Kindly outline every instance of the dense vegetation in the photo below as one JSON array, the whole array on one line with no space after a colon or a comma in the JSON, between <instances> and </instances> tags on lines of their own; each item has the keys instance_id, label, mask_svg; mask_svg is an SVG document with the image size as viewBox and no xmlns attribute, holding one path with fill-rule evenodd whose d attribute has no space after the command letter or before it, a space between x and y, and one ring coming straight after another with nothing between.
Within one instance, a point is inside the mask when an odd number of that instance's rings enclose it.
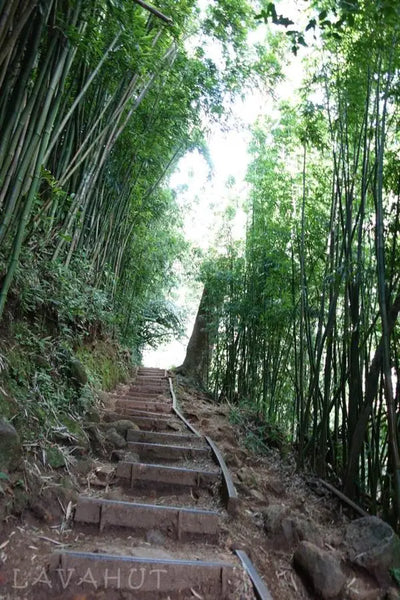
<instances>
[{"instance_id":1,"label":"dense vegetation","mask_svg":"<svg viewBox=\"0 0 400 600\"><path fill-rule=\"evenodd\" d=\"M342 486L347 494L399 525L400 513L399 398L398 314L400 307L398 234L400 229L399 86L398 4L394 0L310 1L306 27L297 26L272 3L219 0L200 11L195 0L160 0L156 8L138 0L0 0L0 293L2 390L9 394L0 404L0 414L24 423L30 433L59 425L60 413L78 415L88 409L93 386L108 388L128 373L130 356L138 360L144 344L157 344L180 330L182 319L168 297L176 279L175 264L186 252L176 200L165 184L180 157L195 147L206 155L203 124L214 125L229 109L229 99L257 81L270 90L279 78L283 52L298 52L316 31L300 102L280 105L278 118L260 118L253 128L248 199L243 199L248 218L246 240L234 243L228 234L223 254L212 253L201 269L206 288L199 314L208 334L197 326L197 358L185 361L219 398L248 405L265 430L277 425L296 448L299 467L308 466ZM248 32L265 22L273 24L268 43L247 47ZM78 358L89 373L89 385L70 377ZM206 45L218 47L219 64L210 60Z\"/></svg>"},{"instance_id":2,"label":"dense vegetation","mask_svg":"<svg viewBox=\"0 0 400 600\"><path fill-rule=\"evenodd\" d=\"M296 446L299 466L307 465L344 488L346 493L398 525L400 516L399 402L400 398L399 326L397 320L400 309L399 267L400 195L399 131L400 102L399 85L398 4L393 2L314 2L319 11L307 28L318 27L320 40L308 62L308 75L298 104L284 104L277 119L260 119L254 128L248 179L251 189L246 205L248 221L245 243L229 243L225 253L203 265L208 302L209 344L214 347L208 377L215 395L236 402L244 398L261 420L278 426ZM283 22L271 9L263 17L273 14L275 23Z\"/></svg>"},{"instance_id":3,"label":"dense vegetation","mask_svg":"<svg viewBox=\"0 0 400 600\"><path fill-rule=\"evenodd\" d=\"M181 314L168 297L177 279L173 265L184 257L187 247L180 230L181 217L174 196L163 183L180 158L190 148L206 153L201 115L207 112L210 122L219 118L229 95L237 92L252 73L270 68L263 49L251 59L243 49L252 14L247 3L239 3L231 33L223 25L227 7L224 2L201 15L194 0L162 1L156 9L144 2L116 0L13 0L0 2L0 311L2 334L0 353L1 388L0 415L11 419L25 438L47 438L90 409L95 388L109 389L126 376L146 344L156 344L182 330ZM212 38L220 45L226 68L220 73L201 47Z\"/></svg>"}]
</instances>

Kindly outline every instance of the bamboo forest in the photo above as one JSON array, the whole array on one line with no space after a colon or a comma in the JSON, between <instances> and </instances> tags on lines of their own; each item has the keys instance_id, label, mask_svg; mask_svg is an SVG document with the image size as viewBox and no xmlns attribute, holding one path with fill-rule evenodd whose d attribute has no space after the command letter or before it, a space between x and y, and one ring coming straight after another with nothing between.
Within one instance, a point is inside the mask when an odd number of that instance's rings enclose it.
<instances>
[{"instance_id":1,"label":"bamboo forest","mask_svg":"<svg viewBox=\"0 0 400 600\"><path fill-rule=\"evenodd\" d=\"M14 478L8 449L11 426L26 465L39 460L55 469L74 465L77 440L95 436L91 424L104 395L129 378L148 352L179 338L187 348L185 356L162 366L178 381L186 381L215 407L229 406L229 422L242 431L253 450L262 453L268 445L279 449L282 461L293 456L294 471L326 482L366 514L379 517L400 533L400 87L400 3L396 0L156 0L0 0L0 439L0 518L15 510L22 478L28 495L30 476ZM235 130L245 145L244 179L239 186L233 166L222 193L207 194L217 173L209 141L213 135L228 135ZM188 232L187 217L195 210L194 231L213 210L214 232L200 248ZM188 156L207 171L204 191L190 187L197 173L173 183ZM285 598L314 597L294 593ZM241 151L230 144L232 157ZM239 124L238 105L245 123Z\"/></svg>"}]
</instances>

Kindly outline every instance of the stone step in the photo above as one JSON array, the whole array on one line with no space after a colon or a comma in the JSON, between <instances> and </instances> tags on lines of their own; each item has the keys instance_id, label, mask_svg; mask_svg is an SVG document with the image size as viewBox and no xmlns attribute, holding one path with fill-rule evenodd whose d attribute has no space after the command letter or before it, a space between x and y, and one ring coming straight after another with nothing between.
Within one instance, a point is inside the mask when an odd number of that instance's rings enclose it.
<instances>
[{"instance_id":1,"label":"stone step","mask_svg":"<svg viewBox=\"0 0 400 600\"><path fill-rule=\"evenodd\" d=\"M138 454L141 460L164 460L171 461L204 459L211 458L212 455L209 447L196 447L177 445L169 445L157 443L149 443L138 441L140 442L128 442L128 449Z\"/></svg>"},{"instance_id":2,"label":"stone step","mask_svg":"<svg viewBox=\"0 0 400 600\"><path fill-rule=\"evenodd\" d=\"M116 470L116 476L121 479L121 483L130 487L163 488L173 489L177 492L181 491L185 491L190 487L196 488L201 487L209 487L221 482L221 477L220 472L166 466L157 464L139 463L135 463L127 461L122 461L118 463Z\"/></svg>"},{"instance_id":3,"label":"stone step","mask_svg":"<svg viewBox=\"0 0 400 600\"><path fill-rule=\"evenodd\" d=\"M234 590L236 573L240 571L240 567L230 563L221 561L183 560L156 558L144 558L87 552L63 551L54 554L49 571L49 577L52 583L51 597L64 593L60 598L85 597L87 593L94 594L98 597L116 598L115 593L124 598L132 597L149 600L156 600L177 594L192 592L194 597L218 600L226 600ZM49 590L48 583L41 584Z\"/></svg>"},{"instance_id":4,"label":"stone step","mask_svg":"<svg viewBox=\"0 0 400 600\"><path fill-rule=\"evenodd\" d=\"M77 502L74 519L75 523L82 523L98 526L101 532L106 528L115 526L127 528L141 532L145 532L156 529L178 540L185 540L192 539L197 536L201 536L201 541L216 543L218 539L219 523L219 516L217 512L213 511L167 506L110 500L99 498L80 496Z\"/></svg>"},{"instance_id":5,"label":"stone step","mask_svg":"<svg viewBox=\"0 0 400 600\"><path fill-rule=\"evenodd\" d=\"M165 444L180 445L185 445L185 443L201 447L209 447L203 438L190 433L186 433L184 434L147 431L141 431L127 430L127 442L141 442Z\"/></svg>"}]
</instances>

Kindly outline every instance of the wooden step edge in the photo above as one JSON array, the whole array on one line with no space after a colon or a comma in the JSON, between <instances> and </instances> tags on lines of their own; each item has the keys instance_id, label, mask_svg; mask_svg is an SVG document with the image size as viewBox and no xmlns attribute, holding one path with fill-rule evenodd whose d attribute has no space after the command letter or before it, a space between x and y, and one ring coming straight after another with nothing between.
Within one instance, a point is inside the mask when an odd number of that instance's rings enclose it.
<instances>
[{"instance_id":1,"label":"wooden step edge","mask_svg":"<svg viewBox=\"0 0 400 600\"><path fill-rule=\"evenodd\" d=\"M128 410L133 410L154 413L158 413L162 414L167 415L173 414L172 406L167 406L160 403L159 404L153 403L152 404L144 402L133 402L129 400L117 400L115 407Z\"/></svg>"},{"instance_id":2,"label":"wooden step edge","mask_svg":"<svg viewBox=\"0 0 400 600\"><path fill-rule=\"evenodd\" d=\"M257 571L251 560L245 552L241 550L236 550L235 552L239 559L241 560L243 567L249 576L253 585L257 600L274 600L267 586Z\"/></svg>"},{"instance_id":3,"label":"wooden step edge","mask_svg":"<svg viewBox=\"0 0 400 600\"><path fill-rule=\"evenodd\" d=\"M168 433L171 431L178 431L169 425L175 422L171 418L167 418L166 419L167 415L162 416L162 413L156 417L151 417L140 414L141 415L127 413L126 411L120 412L120 408L114 413L121 419L126 419L131 421L138 426L141 427L141 431L152 431L159 432L163 431Z\"/></svg>"},{"instance_id":4,"label":"wooden step edge","mask_svg":"<svg viewBox=\"0 0 400 600\"><path fill-rule=\"evenodd\" d=\"M131 429L127 431L127 441L130 442L141 441L150 442L154 439L156 443L164 444L177 442L177 444L182 446L184 442L198 444L200 445L195 447L209 447L206 441L191 433L184 434L164 432L148 431L139 431ZM181 445L178 442L183 442Z\"/></svg>"},{"instance_id":5,"label":"wooden step edge","mask_svg":"<svg viewBox=\"0 0 400 600\"><path fill-rule=\"evenodd\" d=\"M132 417L147 417L161 419L167 421L171 419L174 415L174 413L166 413L149 411L136 409L132 409L128 407L122 407L118 406L117 409L123 411L123 413Z\"/></svg>"},{"instance_id":6,"label":"wooden step edge","mask_svg":"<svg viewBox=\"0 0 400 600\"><path fill-rule=\"evenodd\" d=\"M209 436L205 436L205 439L211 448L215 461L219 466L222 472L224 496L227 510L229 514L234 515L238 513L238 500L239 500L237 491L234 485L229 471L222 455L217 446Z\"/></svg>"},{"instance_id":7,"label":"wooden step edge","mask_svg":"<svg viewBox=\"0 0 400 600\"><path fill-rule=\"evenodd\" d=\"M165 594L173 594L191 590L197 590L198 595L221 600L227 599L235 573L242 569L239 565L221 561L202 561L198 560L137 557L79 551L58 550L52 554L48 575L52 582L52 595L61 591L67 592L69 599L71 593L83 593L107 590L121 594L140 592L140 597L153 598L165 597ZM47 580L43 585L48 587Z\"/></svg>"},{"instance_id":8,"label":"wooden step edge","mask_svg":"<svg viewBox=\"0 0 400 600\"><path fill-rule=\"evenodd\" d=\"M73 556L77 558L86 558L94 560L98 559L103 560L120 561L130 563L146 563L155 564L153 563L169 564L182 566L226 567L231 568L237 568L237 565L222 561L204 561L196 559L179 559L157 558L151 558L130 556L101 553L93 553L84 551L60 550L55 552L56 555L60 556Z\"/></svg>"},{"instance_id":9,"label":"wooden step edge","mask_svg":"<svg viewBox=\"0 0 400 600\"><path fill-rule=\"evenodd\" d=\"M219 482L221 477L220 472L169 466L155 463L141 463L125 461L120 461L117 466L116 472L116 476L121 479L129 482L130 487L146 482L151 482L155 485L160 485L178 488L208 486Z\"/></svg>"},{"instance_id":10,"label":"wooden step edge","mask_svg":"<svg viewBox=\"0 0 400 600\"><path fill-rule=\"evenodd\" d=\"M98 497L82 495L78 496L77 505L80 501L91 502L94 504L100 504L128 506L140 508L153 509L155 510L160 509L167 511L179 511L184 513L188 513L219 516L219 512L215 510L203 509L188 507L173 506L160 504L161 505L154 504L130 502L129 501L109 499Z\"/></svg>"},{"instance_id":11,"label":"wooden step edge","mask_svg":"<svg viewBox=\"0 0 400 600\"><path fill-rule=\"evenodd\" d=\"M201 447L188 446L169 444L165 444L153 442L133 441L128 441L128 448L135 449L133 448L142 449L158 449L162 450L167 449L171 449L177 452L181 451L182 452L194 451L194 453L207 454L211 455L212 453L209 446Z\"/></svg>"},{"instance_id":12,"label":"wooden step edge","mask_svg":"<svg viewBox=\"0 0 400 600\"><path fill-rule=\"evenodd\" d=\"M201 537L206 542L218 543L219 533L219 513L211 510L121 501L80 495L78 499L74 517L74 524L84 524L97 526L101 533L106 527L124 527L128 529L149 531L153 529L157 529L179 540Z\"/></svg>"}]
</instances>

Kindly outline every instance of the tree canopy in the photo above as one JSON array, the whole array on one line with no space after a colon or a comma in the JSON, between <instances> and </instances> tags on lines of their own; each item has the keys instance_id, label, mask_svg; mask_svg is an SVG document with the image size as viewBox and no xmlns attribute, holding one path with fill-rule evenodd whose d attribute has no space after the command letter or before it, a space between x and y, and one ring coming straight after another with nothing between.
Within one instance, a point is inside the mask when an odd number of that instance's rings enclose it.
<instances>
[{"instance_id":1,"label":"tree canopy","mask_svg":"<svg viewBox=\"0 0 400 600\"><path fill-rule=\"evenodd\" d=\"M244 238L238 241L230 235L232 211L227 210L219 244L204 260L199 275L205 287L191 350L183 367L192 372L220 399L248 406L258 420L278 427L295 448L299 468L308 467L342 487L348 495L400 526L399 382L398 315L400 310L399 251L400 206L399 117L400 96L399 3L394 0L313 0L305 4L302 24L271 1L219 0L206 4L190 0L160 0L156 6L141 0L0 0L0 315L5 331L22 315L32 327L42 328L43 320L74 348L105 332L127 345L138 358L145 344L156 345L182 330L182 315L169 296L179 277L177 263L188 253L178 203L167 182L182 155L196 148L206 155L205 131L224 122L232 99L260 86L273 99L288 56L310 46L302 89L288 101L275 103L274 115L261 115L253 126L247 177L248 195L240 199L248 221ZM249 44L250 34L265 26L270 33L262 42Z\"/></svg>"}]
</instances>

